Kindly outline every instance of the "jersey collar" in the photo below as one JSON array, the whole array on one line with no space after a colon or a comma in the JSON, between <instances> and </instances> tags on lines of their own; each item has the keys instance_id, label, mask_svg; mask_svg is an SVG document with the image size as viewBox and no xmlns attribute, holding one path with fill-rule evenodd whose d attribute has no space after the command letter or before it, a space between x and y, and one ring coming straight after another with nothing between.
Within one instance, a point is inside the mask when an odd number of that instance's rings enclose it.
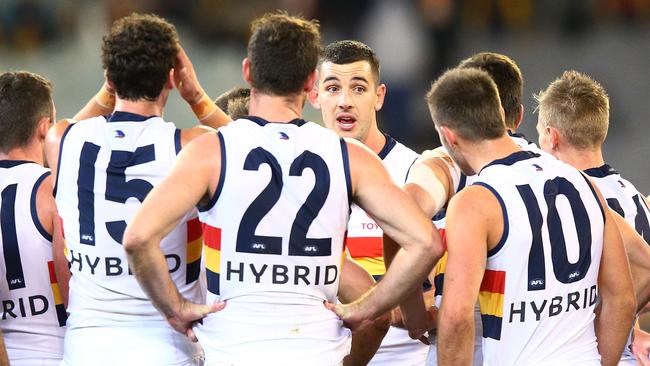
<instances>
[{"instance_id":1,"label":"jersey collar","mask_svg":"<svg viewBox=\"0 0 650 366\"><path fill-rule=\"evenodd\" d=\"M27 163L33 163L35 162L24 160L12 160L6 159L8 160L0 160L0 168L10 168Z\"/></svg>"},{"instance_id":2,"label":"jersey collar","mask_svg":"<svg viewBox=\"0 0 650 366\"><path fill-rule=\"evenodd\" d=\"M608 164L604 164L603 166L586 169L583 172L588 175L592 177L601 178L611 175L618 174L618 172Z\"/></svg>"},{"instance_id":3,"label":"jersey collar","mask_svg":"<svg viewBox=\"0 0 650 366\"><path fill-rule=\"evenodd\" d=\"M246 119L251 121L261 126L265 126L266 124L273 123L284 123L282 122L274 122L268 121L260 117L254 116L244 116L240 118L242 119ZM288 122L288 124L293 124L299 127L307 123L308 122L302 119L297 118Z\"/></svg>"},{"instance_id":4,"label":"jersey collar","mask_svg":"<svg viewBox=\"0 0 650 366\"><path fill-rule=\"evenodd\" d=\"M386 139L385 144L382 149L378 152L378 155L381 160L385 159L390 152L396 145L396 140L389 135L385 133L383 133Z\"/></svg>"},{"instance_id":5,"label":"jersey collar","mask_svg":"<svg viewBox=\"0 0 650 366\"><path fill-rule=\"evenodd\" d=\"M145 116L133 113L120 111L116 111L111 114L105 117L107 122L142 122L147 120L151 118L158 117L156 116Z\"/></svg>"},{"instance_id":6,"label":"jersey collar","mask_svg":"<svg viewBox=\"0 0 650 366\"><path fill-rule=\"evenodd\" d=\"M481 169L478 174L480 174L484 170L489 167L495 165L499 165L510 166L520 161L538 157L542 155L530 151L522 150L523 151L518 151L511 154L506 157L492 161Z\"/></svg>"}]
</instances>

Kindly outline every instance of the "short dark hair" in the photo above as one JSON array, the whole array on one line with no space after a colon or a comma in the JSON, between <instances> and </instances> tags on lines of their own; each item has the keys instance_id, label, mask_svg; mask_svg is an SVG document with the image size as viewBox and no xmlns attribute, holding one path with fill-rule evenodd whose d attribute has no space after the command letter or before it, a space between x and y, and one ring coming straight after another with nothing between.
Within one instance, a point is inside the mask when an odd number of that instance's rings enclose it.
<instances>
[{"instance_id":1,"label":"short dark hair","mask_svg":"<svg viewBox=\"0 0 650 366\"><path fill-rule=\"evenodd\" d=\"M249 114L250 88L236 87L222 94L214 101L216 105L234 120L238 119Z\"/></svg>"},{"instance_id":2,"label":"short dark hair","mask_svg":"<svg viewBox=\"0 0 650 366\"><path fill-rule=\"evenodd\" d=\"M6 72L0 75L0 137L0 151L6 153L12 149L26 145L32 137L36 129L39 120L46 116L53 120L52 84L47 80L36 74L24 71L18 72Z\"/></svg>"},{"instance_id":3,"label":"short dark hair","mask_svg":"<svg viewBox=\"0 0 650 366\"><path fill-rule=\"evenodd\" d=\"M172 69L179 49L177 32L174 26L165 20L155 15L144 15L135 13L114 22L109 33L103 37L102 48L102 62L108 78L114 85L117 95L121 98L129 100L137 100L142 99L153 101L160 95Z\"/></svg>"},{"instance_id":4,"label":"short dark hair","mask_svg":"<svg viewBox=\"0 0 650 366\"><path fill-rule=\"evenodd\" d=\"M250 79L252 87L264 93L274 95L291 95L300 93L310 73L316 69L320 50L320 39L319 26L316 21L308 21L301 17L291 16L284 12L277 12L267 14L253 21L251 25L251 36L248 43L248 58L250 62Z\"/></svg>"},{"instance_id":5,"label":"short dark hair","mask_svg":"<svg viewBox=\"0 0 650 366\"><path fill-rule=\"evenodd\" d=\"M459 65L460 68L478 68L488 73L491 77L497 86L502 105L504 109L507 128L515 128L518 120L523 92L523 78L520 69L514 61L505 55L489 52L480 52L462 61Z\"/></svg>"},{"instance_id":6,"label":"short dark hair","mask_svg":"<svg viewBox=\"0 0 650 366\"><path fill-rule=\"evenodd\" d=\"M505 133L505 126L503 114L496 85L489 75L484 71L475 68L463 69L456 68L445 72L432 86L431 90L427 93L426 98L431 114L435 124L449 127L458 133L461 137L470 141L478 141L496 139Z\"/></svg>"},{"instance_id":7,"label":"short dark hair","mask_svg":"<svg viewBox=\"0 0 650 366\"><path fill-rule=\"evenodd\" d=\"M609 122L609 98L604 88L596 81L585 74L575 71L565 71L561 77L553 81L546 89L535 96L538 103L539 121L543 126L549 126L557 128L572 146L582 149L591 149L600 147L607 135Z\"/></svg>"},{"instance_id":8,"label":"short dark hair","mask_svg":"<svg viewBox=\"0 0 650 366\"><path fill-rule=\"evenodd\" d=\"M331 43L324 48L320 59L319 66L326 62L331 62L339 65L343 65L360 61L365 61L369 63L377 84L380 82L380 63L373 49L367 45L361 42L352 40L344 40Z\"/></svg>"}]
</instances>

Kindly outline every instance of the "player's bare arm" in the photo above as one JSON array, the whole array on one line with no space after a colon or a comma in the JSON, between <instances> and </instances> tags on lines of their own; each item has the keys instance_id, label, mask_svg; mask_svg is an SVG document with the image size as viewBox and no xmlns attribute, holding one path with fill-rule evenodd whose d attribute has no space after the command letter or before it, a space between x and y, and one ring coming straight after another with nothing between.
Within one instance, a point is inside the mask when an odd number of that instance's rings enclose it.
<instances>
[{"instance_id":1,"label":"player's bare arm","mask_svg":"<svg viewBox=\"0 0 650 366\"><path fill-rule=\"evenodd\" d=\"M426 156L418 160L411 168L407 182L403 188L415 201L423 211L427 217L433 217L448 201L455 191L454 176L448 164L454 164L449 157L438 151L429 151ZM432 312L424 313L420 309L432 309L426 306L420 286L415 286L400 305L404 324L407 328L412 330L410 335L414 338L419 338L426 331L435 327L435 317ZM384 235L384 257L388 268L399 247L390 237ZM446 158L450 159L448 163L442 160ZM435 289L433 289L430 298Z\"/></svg>"},{"instance_id":2,"label":"player's bare arm","mask_svg":"<svg viewBox=\"0 0 650 366\"><path fill-rule=\"evenodd\" d=\"M396 305L416 284L421 283L443 252L439 236L429 218L425 216L414 201L401 189L393 183L379 158L366 147L355 141L346 139L349 153L353 195L356 202L366 213L378 223L385 233L401 245L401 249L393 260L394 265L389 269L380 283L360 300L349 305L337 306L336 311L346 321L353 324L365 319L371 319L387 311Z\"/></svg>"},{"instance_id":3,"label":"player's bare arm","mask_svg":"<svg viewBox=\"0 0 650 366\"><path fill-rule=\"evenodd\" d=\"M630 270L622 238L614 219L609 210L605 210L605 225L603 241L603 249L598 277L598 283L600 302L596 312L595 328L602 365L617 365L619 361L629 333L635 313L636 305ZM594 187L602 206L607 207L598 188Z\"/></svg>"},{"instance_id":4,"label":"player's bare arm","mask_svg":"<svg viewBox=\"0 0 650 366\"><path fill-rule=\"evenodd\" d=\"M344 366L366 365L372 358L377 351L390 326L390 315L384 314L373 321L367 326L355 330L352 335L352 342L350 354L346 356L343 362ZM360 265L351 258L347 252L346 252L341 271L338 296L341 303L349 303L358 299L370 289L374 286L375 282L371 275Z\"/></svg>"},{"instance_id":5,"label":"player's bare arm","mask_svg":"<svg viewBox=\"0 0 650 366\"><path fill-rule=\"evenodd\" d=\"M227 124L231 119L227 114L214 104L212 100L202 87L197 77L192 63L183 48L179 45L179 51L176 58L173 70L173 78L174 84L182 98L190 105L200 124L216 129Z\"/></svg>"},{"instance_id":6,"label":"player's bare arm","mask_svg":"<svg viewBox=\"0 0 650 366\"><path fill-rule=\"evenodd\" d=\"M485 188L480 186L470 186L455 195L447 207L446 235L448 256L446 268L442 301L438 321L438 363L446 365L472 365L475 332L474 325L474 310L487 261L487 251L498 242L503 232L502 210L495 196ZM466 225L467 221L474 224Z\"/></svg>"},{"instance_id":7,"label":"player's bare arm","mask_svg":"<svg viewBox=\"0 0 650 366\"><path fill-rule=\"evenodd\" d=\"M629 224L624 218L614 211L610 209L609 211L617 226L621 235L629 262L633 285L637 301L637 311L641 311L646 305L650 299L650 246Z\"/></svg>"},{"instance_id":8,"label":"player's bare arm","mask_svg":"<svg viewBox=\"0 0 650 366\"><path fill-rule=\"evenodd\" d=\"M220 144L216 134L205 134L183 149L169 175L161 184L152 190L125 231L123 242L131 268L138 281L155 306L165 317L173 328L197 341L191 329L192 324L209 313L220 310L224 307L225 303L217 303L210 305L201 305L190 303L181 297L168 272L166 261L160 247L160 240L173 229L191 208L213 194L219 178L220 156Z\"/></svg>"},{"instance_id":9,"label":"player's bare arm","mask_svg":"<svg viewBox=\"0 0 650 366\"><path fill-rule=\"evenodd\" d=\"M0 330L0 366L9 366L9 362L7 353L4 341L4 336Z\"/></svg>"},{"instance_id":10,"label":"player's bare arm","mask_svg":"<svg viewBox=\"0 0 650 366\"><path fill-rule=\"evenodd\" d=\"M69 286L69 282L71 275L64 252L64 241L59 222L59 218L55 200L52 193L53 187L53 182L51 174L43 180L38 189L36 197L37 205L36 204L38 218L46 232L52 236L52 248L54 267L59 290L64 304L67 308L68 302Z\"/></svg>"}]
</instances>

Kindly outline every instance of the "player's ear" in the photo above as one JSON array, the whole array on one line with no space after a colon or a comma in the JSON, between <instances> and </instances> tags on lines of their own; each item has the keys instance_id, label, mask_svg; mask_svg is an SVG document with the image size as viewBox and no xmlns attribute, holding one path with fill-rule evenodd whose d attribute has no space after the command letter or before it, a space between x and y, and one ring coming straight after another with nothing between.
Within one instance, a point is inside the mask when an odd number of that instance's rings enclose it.
<instances>
[{"instance_id":1,"label":"player's ear","mask_svg":"<svg viewBox=\"0 0 650 366\"><path fill-rule=\"evenodd\" d=\"M242 64L242 76L245 82L251 85L250 70L250 61L247 57L243 59Z\"/></svg>"},{"instance_id":2,"label":"player's ear","mask_svg":"<svg viewBox=\"0 0 650 366\"><path fill-rule=\"evenodd\" d=\"M316 85L316 83L318 75L316 69L314 69L308 76L303 87L303 91L307 93L309 93Z\"/></svg>"},{"instance_id":3,"label":"player's ear","mask_svg":"<svg viewBox=\"0 0 650 366\"><path fill-rule=\"evenodd\" d=\"M39 141L43 141L45 139L49 129L52 124L52 122L51 117L47 116L49 117L41 117L37 123L36 134L39 140Z\"/></svg>"},{"instance_id":4,"label":"player's ear","mask_svg":"<svg viewBox=\"0 0 650 366\"><path fill-rule=\"evenodd\" d=\"M109 78L107 72L107 70L104 70L104 78L110 89L114 91L115 89L114 83Z\"/></svg>"},{"instance_id":5,"label":"player's ear","mask_svg":"<svg viewBox=\"0 0 650 366\"><path fill-rule=\"evenodd\" d=\"M517 129L520 125L523 119L524 109L523 105L521 104L519 104L519 108L518 115L517 115L514 127L514 129Z\"/></svg>"},{"instance_id":6,"label":"player's ear","mask_svg":"<svg viewBox=\"0 0 650 366\"><path fill-rule=\"evenodd\" d=\"M381 110L382 107L385 99L386 91L387 93L387 88L385 84L380 84L377 88L376 95L377 97L377 101L375 105L375 110L377 111Z\"/></svg>"},{"instance_id":7,"label":"player's ear","mask_svg":"<svg viewBox=\"0 0 650 366\"><path fill-rule=\"evenodd\" d=\"M455 133L452 130L445 126L441 126L437 129L439 130L440 137L445 139L445 140L449 146L450 147L455 147L457 144L457 137Z\"/></svg>"},{"instance_id":8,"label":"player's ear","mask_svg":"<svg viewBox=\"0 0 650 366\"><path fill-rule=\"evenodd\" d=\"M546 130L549 141L550 148L553 150L557 150L559 147L561 139L561 136L559 132L556 128L547 125Z\"/></svg>"},{"instance_id":9,"label":"player's ear","mask_svg":"<svg viewBox=\"0 0 650 366\"><path fill-rule=\"evenodd\" d=\"M173 89L174 87L174 68L171 68L168 74L168 78L164 86L164 88L169 89Z\"/></svg>"},{"instance_id":10,"label":"player's ear","mask_svg":"<svg viewBox=\"0 0 650 366\"><path fill-rule=\"evenodd\" d=\"M315 86L308 92L308 99L313 108L318 109L318 111L321 107L318 98L319 93L317 85L313 85Z\"/></svg>"}]
</instances>

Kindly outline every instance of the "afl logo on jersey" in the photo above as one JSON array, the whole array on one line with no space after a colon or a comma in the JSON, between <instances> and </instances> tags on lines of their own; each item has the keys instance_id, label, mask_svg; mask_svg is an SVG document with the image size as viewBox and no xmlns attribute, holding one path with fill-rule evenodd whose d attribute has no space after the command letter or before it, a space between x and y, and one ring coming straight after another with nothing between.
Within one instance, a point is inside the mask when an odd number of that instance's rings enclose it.
<instances>
[{"instance_id":1,"label":"afl logo on jersey","mask_svg":"<svg viewBox=\"0 0 650 366\"><path fill-rule=\"evenodd\" d=\"M289 136L284 132L279 131L278 134L279 134L279 138L283 140L289 140Z\"/></svg>"},{"instance_id":2,"label":"afl logo on jersey","mask_svg":"<svg viewBox=\"0 0 650 366\"><path fill-rule=\"evenodd\" d=\"M543 168L537 164L532 164L533 167L535 167L535 170L538 171L543 171Z\"/></svg>"},{"instance_id":3,"label":"afl logo on jersey","mask_svg":"<svg viewBox=\"0 0 650 366\"><path fill-rule=\"evenodd\" d=\"M120 130L116 130L115 132L115 136L113 137L120 139L124 138L125 137L125 133L124 132Z\"/></svg>"}]
</instances>

